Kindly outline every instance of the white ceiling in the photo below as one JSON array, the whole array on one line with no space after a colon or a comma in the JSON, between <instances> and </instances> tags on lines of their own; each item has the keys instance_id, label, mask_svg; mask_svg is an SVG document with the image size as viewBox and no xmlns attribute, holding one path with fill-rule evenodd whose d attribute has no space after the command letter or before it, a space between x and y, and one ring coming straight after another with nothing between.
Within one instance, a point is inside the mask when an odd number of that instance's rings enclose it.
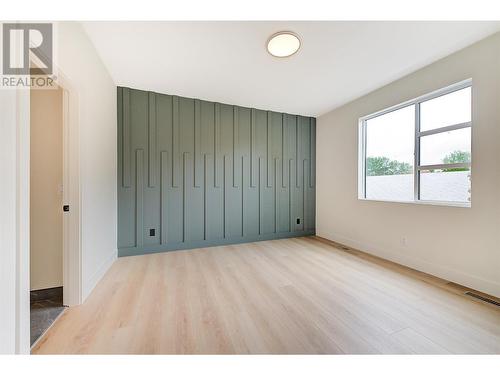
<instances>
[{"instance_id":1,"label":"white ceiling","mask_svg":"<svg viewBox=\"0 0 500 375\"><path fill-rule=\"evenodd\" d=\"M291 113L317 116L359 97L500 30L500 22L308 22L123 22L83 22L84 27L117 85L245 106ZM302 46L298 53L287 59L274 58L267 53L265 46L269 36L280 30L294 31L301 37Z\"/></svg>"}]
</instances>

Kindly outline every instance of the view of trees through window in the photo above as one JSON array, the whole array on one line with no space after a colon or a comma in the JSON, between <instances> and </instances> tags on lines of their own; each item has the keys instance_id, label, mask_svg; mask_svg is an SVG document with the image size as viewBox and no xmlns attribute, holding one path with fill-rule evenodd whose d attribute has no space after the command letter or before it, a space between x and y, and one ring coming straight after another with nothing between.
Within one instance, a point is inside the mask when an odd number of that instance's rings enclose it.
<instances>
[{"instance_id":1,"label":"view of trees through window","mask_svg":"<svg viewBox=\"0 0 500 375\"><path fill-rule=\"evenodd\" d=\"M383 156L379 156L375 157L371 156L366 158L366 176L398 175L403 174L409 174L413 173L413 168L409 163L396 160L392 160ZM465 163L470 162L471 158L470 152L458 150L455 150L443 158L442 163L444 164ZM470 168L445 168L441 171L445 172L466 171Z\"/></svg>"},{"instance_id":2,"label":"view of trees through window","mask_svg":"<svg viewBox=\"0 0 500 375\"><path fill-rule=\"evenodd\" d=\"M407 174L412 173L412 166L408 163L395 160L391 160L386 157L381 156L377 157L367 157L366 162L366 175L369 176L394 175L403 174Z\"/></svg>"}]
</instances>

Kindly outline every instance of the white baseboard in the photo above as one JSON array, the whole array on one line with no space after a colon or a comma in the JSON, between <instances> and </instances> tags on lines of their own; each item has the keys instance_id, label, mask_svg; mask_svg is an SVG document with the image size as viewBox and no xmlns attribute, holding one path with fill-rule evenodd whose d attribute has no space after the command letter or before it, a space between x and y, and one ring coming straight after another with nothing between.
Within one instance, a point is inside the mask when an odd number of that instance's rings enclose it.
<instances>
[{"instance_id":1,"label":"white baseboard","mask_svg":"<svg viewBox=\"0 0 500 375\"><path fill-rule=\"evenodd\" d=\"M379 257L438 277L491 295L496 297L500 297L500 285L494 281L489 280L444 266L429 262L401 252L384 246L379 246L375 244L370 244L358 241L336 233L317 233L317 236L325 238L348 246Z\"/></svg>"},{"instance_id":2,"label":"white baseboard","mask_svg":"<svg viewBox=\"0 0 500 375\"><path fill-rule=\"evenodd\" d=\"M82 304L91 293L95 287L105 274L117 258L117 249L114 249L110 255L93 274L88 281L83 283L84 286L82 294Z\"/></svg>"}]
</instances>

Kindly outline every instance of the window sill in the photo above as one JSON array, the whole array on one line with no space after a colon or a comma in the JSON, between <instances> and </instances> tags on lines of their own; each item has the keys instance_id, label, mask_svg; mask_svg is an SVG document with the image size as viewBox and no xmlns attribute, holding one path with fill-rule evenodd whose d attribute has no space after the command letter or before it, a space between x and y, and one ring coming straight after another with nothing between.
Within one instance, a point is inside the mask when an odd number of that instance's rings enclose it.
<instances>
[{"instance_id":1,"label":"window sill","mask_svg":"<svg viewBox=\"0 0 500 375\"><path fill-rule=\"evenodd\" d=\"M471 202L457 202L435 201L404 201L392 200L374 199L368 198L358 197L358 200L363 201L367 201L387 203L411 204L419 205L442 206L454 207L465 208L471 208Z\"/></svg>"}]
</instances>

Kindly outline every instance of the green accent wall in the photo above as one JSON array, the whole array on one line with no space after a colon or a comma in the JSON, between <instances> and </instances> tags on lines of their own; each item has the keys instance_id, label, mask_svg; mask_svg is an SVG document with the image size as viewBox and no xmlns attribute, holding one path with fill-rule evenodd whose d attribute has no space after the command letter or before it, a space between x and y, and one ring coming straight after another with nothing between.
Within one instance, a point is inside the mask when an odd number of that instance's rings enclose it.
<instances>
[{"instance_id":1,"label":"green accent wall","mask_svg":"<svg viewBox=\"0 0 500 375\"><path fill-rule=\"evenodd\" d=\"M217 245L315 234L315 118L274 112L132 89L118 86L118 255L122 256Z\"/></svg>"}]
</instances>

